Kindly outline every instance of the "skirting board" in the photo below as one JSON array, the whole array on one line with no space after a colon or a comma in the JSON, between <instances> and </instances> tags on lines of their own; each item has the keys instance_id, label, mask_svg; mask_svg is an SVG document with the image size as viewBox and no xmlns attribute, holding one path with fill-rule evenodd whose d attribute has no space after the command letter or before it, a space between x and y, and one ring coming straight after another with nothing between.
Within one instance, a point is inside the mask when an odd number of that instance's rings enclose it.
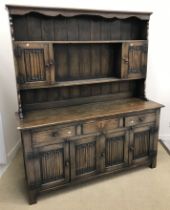
<instances>
[{"instance_id":1,"label":"skirting board","mask_svg":"<svg viewBox=\"0 0 170 210\"><path fill-rule=\"evenodd\" d=\"M13 160L16 155L16 154L18 151L21 145L21 144L20 140L18 140L15 146L8 152L7 157L7 162L11 162Z\"/></svg>"},{"instance_id":2,"label":"skirting board","mask_svg":"<svg viewBox=\"0 0 170 210\"><path fill-rule=\"evenodd\" d=\"M170 156L170 141L166 142L168 141L160 140L160 142L163 147Z\"/></svg>"},{"instance_id":3,"label":"skirting board","mask_svg":"<svg viewBox=\"0 0 170 210\"><path fill-rule=\"evenodd\" d=\"M160 139L163 141L169 141L170 143L170 135L160 135L159 138Z\"/></svg>"},{"instance_id":4,"label":"skirting board","mask_svg":"<svg viewBox=\"0 0 170 210\"><path fill-rule=\"evenodd\" d=\"M12 149L8 152L7 157L7 164L1 165L0 166L0 178L3 174L7 169L10 165L12 161L15 157L21 145L21 143L19 139L18 141Z\"/></svg>"},{"instance_id":5,"label":"skirting board","mask_svg":"<svg viewBox=\"0 0 170 210\"><path fill-rule=\"evenodd\" d=\"M170 153L170 135L160 135L160 142L164 148L167 152L169 155Z\"/></svg>"}]
</instances>

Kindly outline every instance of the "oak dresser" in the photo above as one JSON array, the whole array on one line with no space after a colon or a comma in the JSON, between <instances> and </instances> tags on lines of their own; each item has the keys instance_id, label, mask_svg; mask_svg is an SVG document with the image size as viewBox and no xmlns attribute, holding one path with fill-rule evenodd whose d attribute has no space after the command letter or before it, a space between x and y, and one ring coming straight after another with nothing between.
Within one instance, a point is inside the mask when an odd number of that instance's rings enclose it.
<instances>
[{"instance_id":1,"label":"oak dresser","mask_svg":"<svg viewBox=\"0 0 170 210\"><path fill-rule=\"evenodd\" d=\"M19 123L18 128L21 133L23 149L25 172L30 204L36 203L37 195L43 192L58 189L105 175L145 165L152 168L156 167L157 147L160 110L162 105L147 99L145 93L145 85L147 66L148 42L148 26L151 13L143 12L127 12L67 9L61 8L49 8L18 6L8 5L16 71L16 78L18 94L19 116Z\"/></svg>"}]
</instances>

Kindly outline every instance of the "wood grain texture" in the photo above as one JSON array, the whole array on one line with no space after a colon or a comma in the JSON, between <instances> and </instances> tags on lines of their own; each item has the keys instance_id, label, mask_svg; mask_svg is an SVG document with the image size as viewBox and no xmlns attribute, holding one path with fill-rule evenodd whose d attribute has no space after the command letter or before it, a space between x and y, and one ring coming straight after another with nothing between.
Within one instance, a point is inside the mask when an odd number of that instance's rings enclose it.
<instances>
[{"instance_id":1,"label":"wood grain texture","mask_svg":"<svg viewBox=\"0 0 170 210\"><path fill-rule=\"evenodd\" d=\"M97 10L77 9L57 8L53 8L35 7L23 6L11 5L7 5L8 10L11 15L24 15L31 12L38 12L38 13L50 16L54 16L61 15L68 17L70 17L78 15L92 15L99 16L107 18L113 18L113 17L122 19L125 18L133 17L134 16L140 19L147 20L149 20L149 18L152 13L150 12L139 12L131 11L133 12L125 11L117 11Z\"/></svg>"},{"instance_id":2,"label":"wood grain texture","mask_svg":"<svg viewBox=\"0 0 170 210\"><path fill-rule=\"evenodd\" d=\"M29 106L31 109L31 107L35 109L56 107L63 106L63 102L65 107L68 103L71 105L81 104L85 102L95 102L96 100L101 101L105 100L107 95L110 95L110 99L123 99L129 97L137 96L136 93L137 88L136 87L136 81L125 81L117 82L115 81L114 83L110 83L106 82L106 83L87 85L74 86L68 87L70 86L65 86L57 88L53 88L43 89L42 88L33 90L32 89L26 90L21 91L21 98L24 102L23 106L23 110L25 111L29 110ZM43 100L38 100L41 99Z\"/></svg>"},{"instance_id":3,"label":"wood grain texture","mask_svg":"<svg viewBox=\"0 0 170 210\"><path fill-rule=\"evenodd\" d=\"M159 104L151 101L144 101L140 99L134 98L130 99L128 99L117 101L112 101L93 103L70 107L47 110L33 111L26 114L25 118L21 121L20 122L20 126L19 124L18 129L26 129L45 126L50 125L65 123L69 123L73 121L76 122L76 121L85 120L91 119L103 116L104 117L108 116L135 112L147 110L158 109L162 107L163 106Z\"/></svg>"},{"instance_id":4,"label":"wood grain texture","mask_svg":"<svg viewBox=\"0 0 170 210\"><path fill-rule=\"evenodd\" d=\"M40 8L12 6L8 7L13 22L12 26L15 52L15 62L17 69L17 74L20 116L25 118L18 121L18 128L21 132L25 167L26 179L28 187L30 204L36 203L38 193L58 189L104 175L113 173L143 165L148 165L152 168L156 167L157 146L160 110L162 105L145 99L145 84L147 64L147 41L149 13L124 12L47 8Z\"/></svg>"},{"instance_id":5,"label":"wood grain texture","mask_svg":"<svg viewBox=\"0 0 170 210\"><path fill-rule=\"evenodd\" d=\"M68 41L78 41L105 40L103 41L110 40L116 40L114 39L123 40L131 40L135 39L138 40L142 39L147 40L147 21L137 19L136 17L132 17L128 19L122 19L110 18L109 20L105 18L92 15L82 15L69 17L59 16L51 17L47 16L43 16L37 13L31 13L19 18L17 14L17 16L13 15L14 23L14 36L15 40L20 41L28 40L33 41ZM23 25L23 31L20 31L19 25Z\"/></svg>"}]
</instances>

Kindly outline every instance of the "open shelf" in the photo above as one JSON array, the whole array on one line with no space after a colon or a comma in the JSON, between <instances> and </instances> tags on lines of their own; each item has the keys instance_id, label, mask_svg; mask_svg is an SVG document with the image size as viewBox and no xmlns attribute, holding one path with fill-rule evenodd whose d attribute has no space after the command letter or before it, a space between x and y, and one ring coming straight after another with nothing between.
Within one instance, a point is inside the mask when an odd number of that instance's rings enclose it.
<instances>
[{"instance_id":1,"label":"open shelf","mask_svg":"<svg viewBox=\"0 0 170 210\"><path fill-rule=\"evenodd\" d=\"M106 78L90 79L76 80L72 81L68 81L58 82L51 84L45 84L41 85L41 86L37 83L32 84L31 86L26 84L22 84L20 87L21 90L28 89L34 89L47 88L64 87L75 86L86 85L95 84L108 83L124 81L129 81L138 79L142 79L141 77L139 78L127 78L123 79L114 77L109 77L111 78Z\"/></svg>"}]
</instances>

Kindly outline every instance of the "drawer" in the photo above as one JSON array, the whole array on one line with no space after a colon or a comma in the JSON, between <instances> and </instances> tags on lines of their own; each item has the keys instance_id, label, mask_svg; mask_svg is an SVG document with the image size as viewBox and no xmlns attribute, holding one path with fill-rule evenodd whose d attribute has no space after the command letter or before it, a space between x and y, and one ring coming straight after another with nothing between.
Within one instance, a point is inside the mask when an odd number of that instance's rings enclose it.
<instances>
[{"instance_id":1,"label":"drawer","mask_svg":"<svg viewBox=\"0 0 170 210\"><path fill-rule=\"evenodd\" d=\"M88 134L98 132L102 131L100 130L106 131L114 129L121 127L123 127L123 119L115 118L114 119L102 120L101 120L90 122L83 124L83 134Z\"/></svg>"},{"instance_id":2,"label":"drawer","mask_svg":"<svg viewBox=\"0 0 170 210\"><path fill-rule=\"evenodd\" d=\"M130 116L125 118L125 125L126 127L131 126L132 126L143 123L147 123L152 122L156 120L156 115L153 111L153 113L139 114L140 115Z\"/></svg>"},{"instance_id":3,"label":"drawer","mask_svg":"<svg viewBox=\"0 0 170 210\"><path fill-rule=\"evenodd\" d=\"M75 127L73 126L69 126L67 127L59 127L47 128L40 130L36 131L32 131L32 141L33 145L42 146L42 145L46 145L52 143L64 141L62 140L70 137L75 136Z\"/></svg>"}]
</instances>

